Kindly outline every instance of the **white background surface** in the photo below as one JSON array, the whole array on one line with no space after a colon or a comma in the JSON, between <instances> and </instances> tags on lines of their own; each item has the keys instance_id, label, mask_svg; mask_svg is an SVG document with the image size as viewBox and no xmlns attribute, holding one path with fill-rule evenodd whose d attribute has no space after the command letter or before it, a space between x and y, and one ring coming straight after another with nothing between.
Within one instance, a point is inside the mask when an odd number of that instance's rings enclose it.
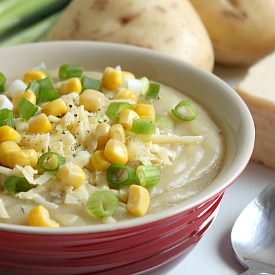
<instances>
[{"instance_id":1,"label":"white background surface","mask_svg":"<svg viewBox=\"0 0 275 275\"><path fill-rule=\"evenodd\" d=\"M185 259L171 270L167 275L222 275L236 275L245 270L236 259L231 246L230 237L231 230L235 220L246 205L259 194L264 187L272 182L275 182L275 171L264 167L264 166L251 162L241 176L226 192L221 204L221 207L216 219L210 228L203 237L198 244Z\"/></svg>"},{"instance_id":2,"label":"white background surface","mask_svg":"<svg viewBox=\"0 0 275 275\"><path fill-rule=\"evenodd\" d=\"M251 161L247 168L235 183L226 191L218 214L216 219L210 228L188 256L184 259L166 275L237 275L245 270L236 259L231 244L230 237L232 226L240 213L246 205L258 195L265 186L275 181L275 171L255 163ZM246 69L226 68L215 68L215 73L225 80L229 84L234 88L246 72Z\"/></svg>"}]
</instances>

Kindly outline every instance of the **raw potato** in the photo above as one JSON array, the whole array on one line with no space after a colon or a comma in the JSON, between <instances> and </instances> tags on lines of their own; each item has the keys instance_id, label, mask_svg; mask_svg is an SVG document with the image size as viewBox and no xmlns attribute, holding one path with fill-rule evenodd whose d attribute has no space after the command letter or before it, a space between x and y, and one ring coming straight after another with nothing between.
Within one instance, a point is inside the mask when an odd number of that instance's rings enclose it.
<instances>
[{"instance_id":1,"label":"raw potato","mask_svg":"<svg viewBox=\"0 0 275 275\"><path fill-rule=\"evenodd\" d=\"M275 140L275 52L260 61L250 68L246 76L237 88L237 90L247 104L252 114L255 123L256 133L256 139L254 151L252 157L253 159L261 162L267 166L275 169L275 146L274 148Z\"/></svg>"},{"instance_id":2,"label":"raw potato","mask_svg":"<svg viewBox=\"0 0 275 275\"><path fill-rule=\"evenodd\" d=\"M200 15L208 31L213 43L216 61L226 64L242 65L243 64L250 64L267 54L275 50L275 0L194 0L190 0Z\"/></svg>"},{"instance_id":3,"label":"raw potato","mask_svg":"<svg viewBox=\"0 0 275 275\"><path fill-rule=\"evenodd\" d=\"M125 43L160 51L179 58L196 65L209 71L213 69L214 58L212 46L210 39L205 28L196 12L190 3L186 0L80 0L73 0L50 33L48 39L51 40L90 40L107 41L119 43Z\"/></svg>"}]
</instances>

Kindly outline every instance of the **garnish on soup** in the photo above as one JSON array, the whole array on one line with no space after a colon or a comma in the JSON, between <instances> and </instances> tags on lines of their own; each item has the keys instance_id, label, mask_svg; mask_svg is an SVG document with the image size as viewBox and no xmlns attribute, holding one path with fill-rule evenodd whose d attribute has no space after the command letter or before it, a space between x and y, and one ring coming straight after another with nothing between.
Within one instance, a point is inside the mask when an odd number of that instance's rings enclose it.
<instances>
[{"instance_id":1,"label":"garnish on soup","mask_svg":"<svg viewBox=\"0 0 275 275\"><path fill-rule=\"evenodd\" d=\"M57 72L50 72L42 65L26 72L22 78L7 84L4 74L0 72L0 87L3 92L0 96L0 181L2 188L0 195L0 218L2 222L8 223L47 227L74 226L101 223L110 223L146 215L180 202L203 188L203 181L210 183L217 173L221 162L223 150L222 139L217 128L202 108L191 100L179 95L170 88L150 81L145 77L137 78L130 72L122 70L119 66L114 68L106 67L102 74L86 72L79 64L62 64Z\"/></svg>"}]
</instances>

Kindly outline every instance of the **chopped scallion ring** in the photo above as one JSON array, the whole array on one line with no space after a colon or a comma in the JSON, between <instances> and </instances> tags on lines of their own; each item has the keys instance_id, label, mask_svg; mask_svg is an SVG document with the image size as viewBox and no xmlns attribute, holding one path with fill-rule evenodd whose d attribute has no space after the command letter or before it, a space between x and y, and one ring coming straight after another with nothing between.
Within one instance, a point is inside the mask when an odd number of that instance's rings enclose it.
<instances>
[{"instance_id":1,"label":"chopped scallion ring","mask_svg":"<svg viewBox=\"0 0 275 275\"><path fill-rule=\"evenodd\" d=\"M6 79L5 75L1 72L0 73L0 92L3 92L5 89Z\"/></svg>"},{"instance_id":2,"label":"chopped scallion ring","mask_svg":"<svg viewBox=\"0 0 275 275\"><path fill-rule=\"evenodd\" d=\"M83 71L82 67L78 65L68 64L64 64L60 66L58 75L61 80L65 80L69 78L76 77L81 77Z\"/></svg>"},{"instance_id":3,"label":"chopped scallion ring","mask_svg":"<svg viewBox=\"0 0 275 275\"><path fill-rule=\"evenodd\" d=\"M132 123L131 131L137 134L146 135L151 135L155 133L155 122L151 120L147 119L134 119Z\"/></svg>"},{"instance_id":4,"label":"chopped scallion ring","mask_svg":"<svg viewBox=\"0 0 275 275\"><path fill-rule=\"evenodd\" d=\"M111 103L110 103L106 112L106 114L110 119L114 120L118 120L119 118L119 113L124 109L128 109L132 107L132 105L130 103L126 102L113 102Z\"/></svg>"},{"instance_id":5,"label":"chopped scallion ring","mask_svg":"<svg viewBox=\"0 0 275 275\"><path fill-rule=\"evenodd\" d=\"M45 78L43 79L38 81L39 85L39 89L37 99L38 103L44 102L51 101L55 99L59 98L59 94L57 90L54 87L51 80L49 78Z\"/></svg>"},{"instance_id":6,"label":"chopped scallion ring","mask_svg":"<svg viewBox=\"0 0 275 275\"><path fill-rule=\"evenodd\" d=\"M24 98L22 98L19 103L18 108L19 115L24 119L27 120L31 117L37 112L38 108L37 106L33 104L29 101Z\"/></svg>"},{"instance_id":7,"label":"chopped scallion ring","mask_svg":"<svg viewBox=\"0 0 275 275\"><path fill-rule=\"evenodd\" d=\"M39 87L39 82L36 80L31 80L28 85L26 89L27 90L25 91L30 90L38 97Z\"/></svg>"},{"instance_id":8,"label":"chopped scallion ring","mask_svg":"<svg viewBox=\"0 0 275 275\"><path fill-rule=\"evenodd\" d=\"M84 75L81 78L82 91L83 91L87 89L91 89L99 91L100 89L100 81Z\"/></svg>"},{"instance_id":9,"label":"chopped scallion ring","mask_svg":"<svg viewBox=\"0 0 275 275\"><path fill-rule=\"evenodd\" d=\"M0 110L0 126L7 125L14 128L14 115L12 111L8 109L5 108Z\"/></svg>"},{"instance_id":10,"label":"chopped scallion ring","mask_svg":"<svg viewBox=\"0 0 275 275\"><path fill-rule=\"evenodd\" d=\"M101 191L97 191L91 194L87 202L87 209L89 213L99 218L102 218L112 216L116 210L118 203L118 199L114 193L108 190L105 190Z\"/></svg>"},{"instance_id":11,"label":"chopped scallion ring","mask_svg":"<svg viewBox=\"0 0 275 275\"><path fill-rule=\"evenodd\" d=\"M161 129L173 129L174 124L172 120L172 119L167 116L163 116L157 115L155 121L156 128L157 127Z\"/></svg>"},{"instance_id":12,"label":"chopped scallion ring","mask_svg":"<svg viewBox=\"0 0 275 275\"><path fill-rule=\"evenodd\" d=\"M65 158L54 152L49 152L42 154L39 159L38 162L39 167L43 169L44 171L53 172L58 170L60 166L64 164L66 162Z\"/></svg>"},{"instance_id":13,"label":"chopped scallion ring","mask_svg":"<svg viewBox=\"0 0 275 275\"><path fill-rule=\"evenodd\" d=\"M188 100L182 100L176 105L174 109L171 110L172 114L179 119L185 121L191 121L195 119L198 113L198 112L195 106Z\"/></svg>"},{"instance_id":14,"label":"chopped scallion ring","mask_svg":"<svg viewBox=\"0 0 275 275\"><path fill-rule=\"evenodd\" d=\"M144 77L143 76L140 80L142 84L141 95L145 95L148 90L150 82L149 82L148 78Z\"/></svg>"},{"instance_id":15,"label":"chopped scallion ring","mask_svg":"<svg viewBox=\"0 0 275 275\"><path fill-rule=\"evenodd\" d=\"M132 167L125 165L117 164L113 164L107 169L106 174L107 181L111 184L111 187L117 187L128 186L135 183L136 182L136 178L135 171Z\"/></svg>"},{"instance_id":16,"label":"chopped scallion ring","mask_svg":"<svg viewBox=\"0 0 275 275\"><path fill-rule=\"evenodd\" d=\"M159 182L160 178L160 170L156 167L152 165L144 166L142 165L137 168L136 173L137 178L141 186L145 187L145 188L149 189L153 187Z\"/></svg>"},{"instance_id":17,"label":"chopped scallion ring","mask_svg":"<svg viewBox=\"0 0 275 275\"><path fill-rule=\"evenodd\" d=\"M160 88L160 85L156 83L151 83L150 82L149 87L145 96L145 99L148 100L156 99L158 96Z\"/></svg>"},{"instance_id":18,"label":"chopped scallion ring","mask_svg":"<svg viewBox=\"0 0 275 275\"><path fill-rule=\"evenodd\" d=\"M3 184L4 189L7 193L14 194L22 192L25 192L31 189L32 187L29 183L24 177L10 176L5 180L4 185Z\"/></svg>"}]
</instances>

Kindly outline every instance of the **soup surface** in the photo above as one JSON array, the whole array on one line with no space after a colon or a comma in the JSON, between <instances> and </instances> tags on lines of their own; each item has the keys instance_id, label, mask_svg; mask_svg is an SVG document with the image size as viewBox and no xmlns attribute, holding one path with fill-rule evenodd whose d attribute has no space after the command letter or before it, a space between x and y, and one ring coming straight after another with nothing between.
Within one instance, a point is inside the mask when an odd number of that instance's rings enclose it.
<instances>
[{"instance_id":1,"label":"soup surface","mask_svg":"<svg viewBox=\"0 0 275 275\"><path fill-rule=\"evenodd\" d=\"M205 110L198 104L183 94L167 86L151 82L145 77L139 79L119 67L106 69L103 73L85 72L77 65L64 65L55 71L47 72L44 66L32 69L24 74L22 80L17 79L5 86L5 104L0 107L1 116L5 118L1 120L0 133L0 181L1 185L0 202L0 222L23 225L55 227L62 226L78 226L103 223L112 223L135 218L157 212L180 203L203 189L210 184L219 171L222 161L224 148L222 134ZM11 110L13 123L6 118L7 112L2 110Z\"/></svg>"}]
</instances>

